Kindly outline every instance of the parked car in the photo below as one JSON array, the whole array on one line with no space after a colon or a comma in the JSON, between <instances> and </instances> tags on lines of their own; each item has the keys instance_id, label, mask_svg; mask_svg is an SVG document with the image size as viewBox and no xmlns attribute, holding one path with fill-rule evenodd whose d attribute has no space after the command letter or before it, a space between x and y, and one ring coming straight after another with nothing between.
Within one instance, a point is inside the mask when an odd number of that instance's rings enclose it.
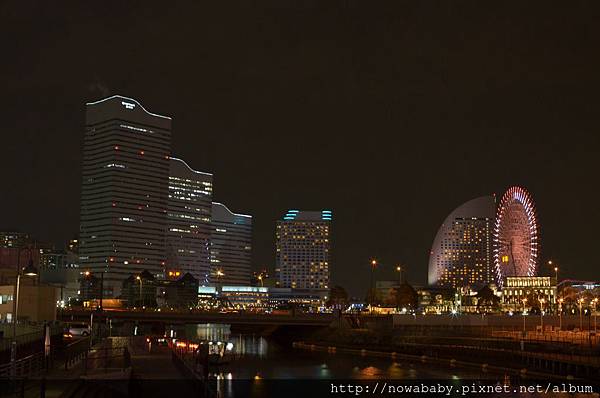
<instances>
[{"instance_id":1,"label":"parked car","mask_svg":"<svg viewBox=\"0 0 600 398\"><path fill-rule=\"evenodd\" d=\"M91 330L89 325L85 323L73 323L69 325L68 330L68 334L72 337L83 337L88 336L91 334Z\"/></svg>"}]
</instances>

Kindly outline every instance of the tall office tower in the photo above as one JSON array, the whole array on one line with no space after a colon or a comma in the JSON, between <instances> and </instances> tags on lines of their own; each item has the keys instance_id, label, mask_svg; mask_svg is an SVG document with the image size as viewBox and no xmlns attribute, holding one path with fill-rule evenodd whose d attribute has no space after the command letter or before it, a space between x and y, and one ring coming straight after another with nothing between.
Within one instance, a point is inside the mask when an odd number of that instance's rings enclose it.
<instances>
[{"instance_id":1,"label":"tall office tower","mask_svg":"<svg viewBox=\"0 0 600 398\"><path fill-rule=\"evenodd\" d=\"M428 279L430 285L455 288L469 286L480 287L494 281L493 264L493 234L495 214L495 200L493 196L484 196L469 201L458 207L445 219L436 236L430 253Z\"/></svg>"},{"instance_id":2,"label":"tall office tower","mask_svg":"<svg viewBox=\"0 0 600 398\"><path fill-rule=\"evenodd\" d=\"M309 211L289 210L282 220L277 221L276 230L276 272L278 276L280 287L288 287L300 289L323 290L329 289L330 246L332 214L330 210L316 211Z\"/></svg>"},{"instance_id":3,"label":"tall office tower","mask_svg":"<svg viewBox=\"0 0 600 398\"><path fill-rule=\"evenodd\" d=\"M167 269L176 275L178 270L180 276L189 273L202 283L208 282L210 270L210 246L212 202L212 174L193 170L183 160L171 157L170 162L169 185L169 196L167 216Z\"/></svg>"},{"instance_id":4,"label":"tall office tower","mask_svg":"<svg viewBox=\"0 0 600 398\"><path fill-rule=\"evenodd\" d=\"M116 297L120 294L122 281L132 274L147 270L156 276L163 273L166 260L165 238L168 192L169 163L171 140L171 118L148 112L137 100L116 95L108 98L86 104L86 128L84 136L79 253L81 267L88 269L95 274L104 273L104 295Z\"/></svg>"},{"instance_id":5,"label":"tall office tower","mask_svg":"<svg viewBox=\"0 0 600 398\"><path fill-rule=\"evenodd\" d=\"M252 215L238 214L231 212L224 204L213 202L212 207L211 265L211 282L219 286L228 285L249 285L251 277L251 255L252 233Z\"/></svg>"}]
</instances>

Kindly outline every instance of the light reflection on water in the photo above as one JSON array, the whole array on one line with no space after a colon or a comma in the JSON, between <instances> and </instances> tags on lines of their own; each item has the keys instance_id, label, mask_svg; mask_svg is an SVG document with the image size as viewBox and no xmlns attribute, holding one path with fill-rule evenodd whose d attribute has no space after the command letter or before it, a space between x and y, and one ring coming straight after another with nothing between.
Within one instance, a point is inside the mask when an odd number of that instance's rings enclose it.
<instances>
[{"instance_id":1,"label":"light reflection on water","mask_svg":"<svg viewBox=\"0 0 600 398\"><path fill-rule=\"evenodd\" d=\"M202 340L225 341L234 343L234 355L231 361L211 370L212 377L217 378L225 383L229 380L294 379L447 379L477 378L482 376L479 372L456 369L440 368L404 361L400 362L385 358L362 357L339 353L335 354L294 349L271 340L255 335L232 334L229 325L195 325L193 335Z\"/></svg>"},{"instance_id":2,"label":"light reflection on water","mask_svg":"<svg viewBox=\"0 0 600 398\"><path fill-rule=\"evenodd\" d=\"M252 356L260 358L266 357L268 345L267 340L261 336L253 335L231 334L230 325L218 324L199 324L187 327L185 332L187 338L192 339L211 341L216 342L216 341L229 342L234 343L233 352L236 357L247 356Z\"/></svg>"}]
</instances>

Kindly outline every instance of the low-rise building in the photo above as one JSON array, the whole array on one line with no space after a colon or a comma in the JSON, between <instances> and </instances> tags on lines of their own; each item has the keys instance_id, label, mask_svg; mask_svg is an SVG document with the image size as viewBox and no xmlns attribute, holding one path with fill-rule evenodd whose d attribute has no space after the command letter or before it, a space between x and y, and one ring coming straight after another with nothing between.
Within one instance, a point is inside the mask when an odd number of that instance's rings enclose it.
<instances>
[{"instance_id":1,"label":"low-rise building","mask_svg":"<svg viewBox=\"0 0 600 398\"><path fill-rule=\"evenodd\" d=\"M18 317L20 321L38 322L51 321L56 321L56 304L59 292L57 288L50 286L30 283L21 283L19 288L18 309ZM15 285L2 285L0 288L0 322L13 322L13 302L15 295Z\"/></svg>"},{"instance_id":2,"label":"low-rise building","mask_svg":"<svg viewBox=\"0 0 600 398\"><path fill-rule=\"evenodd\" d=\"M198 295L199 281L189 273L185 273L183 276L176 280L171 280L163 281L162 284L164 286L165 296L165 304L170 307L175 308L185 308L196 307L198 304Z\"/></svg>"},{"instance_id":3,"label":"low-rise building","mask_svg":"<svg viewBox=\"0 0 600 398\"><path fill-rule=\"evenodd\" d=\"M122 298L128 307L157 307L157 282L153 275L146 270L137 275L131 275L122 282Z\"/></svg>"},{"instance_id":4,"label":"low-rise building","mask_svg":"<svg viewBox=\"0 0 600 398\"><path fill-rule=\"evenodd\" d=\"M308 289L277 288L262 286L234 286L226 285L224 286L200 286L198 289L198 295L201 305L220 305L240 309L275 309L295 307L316 308L322 306L327 299L326 293Z\"/></svg>"},{"instance_id":5,"label":"low-rise building","mask_svg":"<svg viewBox=\"0 0 600 398\"><path fill-rule=\"evenodd\" d=\"M553 309L556 304L557 293L556 278L548 276L515 276L513 277L506 277L502 291L502 307L503 311L522 311L524 307L526 311L529 308L537 308L543 311L547 311Z\"/></svg>"}]
</instances>

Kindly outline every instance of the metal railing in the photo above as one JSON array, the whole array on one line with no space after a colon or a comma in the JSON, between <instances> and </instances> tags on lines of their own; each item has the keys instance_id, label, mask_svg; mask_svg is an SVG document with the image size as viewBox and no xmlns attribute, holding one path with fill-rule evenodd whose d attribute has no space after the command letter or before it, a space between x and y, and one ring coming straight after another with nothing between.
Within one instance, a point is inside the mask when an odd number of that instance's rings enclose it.
<instances>
[{"instance_id":1,"label":"metal railing","mask_svg":"<svg viewBox=\"0 0 600 398\"><path fill-rule=\"evenodd\" d=\"M209 384L208 380L203 373L209 373L207 372L200 372L196 367L196 355L192 353L185 354L183 350L178 350L174 347L171 347L171 354L172 360L175 366L184 377L201 396L208 397L217 397L217 393ZM208 367L208 363L204 363L203 366ZM207 368L202 370L207 370Z\"/></svg>"},{"instance_id":2,"label":"metal railing","mask_svg":"<svg viewBox=\"0 0 600 398\"><path fill-rule=\"evenodd\" d=\"M0 379L25 378L39 377L44 374L46 367L46 362L44 353L38 353L19 359L13 363L9 363L0 365Z\"/></svg>"}]
</instances>

